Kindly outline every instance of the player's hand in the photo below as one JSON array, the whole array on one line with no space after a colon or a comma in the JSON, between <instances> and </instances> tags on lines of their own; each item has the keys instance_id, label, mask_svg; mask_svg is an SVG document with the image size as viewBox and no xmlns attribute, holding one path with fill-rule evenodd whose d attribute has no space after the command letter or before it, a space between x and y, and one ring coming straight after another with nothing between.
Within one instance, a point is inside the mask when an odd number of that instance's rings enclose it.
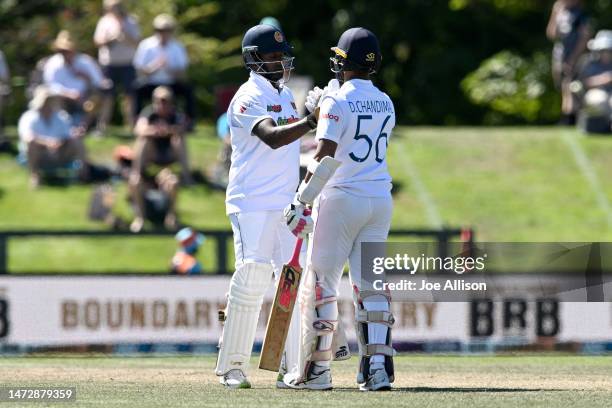
<instances>
[{"instance_id":1,"label":"player's hand","mask_svg":"<svg viewBox=\"0 0 612 408\"><path fill-rule=\"evenodd\" d=\"M308 112L311 114L318 105L319 101L323 94L323 89L322 89L317 86L315 86L315 88L309 91L306 98L305 106Z\"/></svg>"},{"instance_id":2,"label":"player's hand","mask_svg":"<svg viewBox=\"0 0 612 408\"><path fill-rule=\"evenodd\" d=\"M331 79L328 83L323 89L316 87L308 93L306 100L305 106L308 112L311 113L319 106L323 98L327 95L340 89L340 85L338 79Z\"/></svg>"},{"instance_id":3,"label":"player's hand","mask_svg":"<svg viewBox=\"0 0 612 408\"><path fill-rule=\"evenodd\" d=\"M301 239L305 239L309 233L313 232L314 223L310 215L311 211L302 203L297 200L293 200L295 201L284 209L284 214L287 226L292 233L297 237Z\"/></svg>"}]
</instances>

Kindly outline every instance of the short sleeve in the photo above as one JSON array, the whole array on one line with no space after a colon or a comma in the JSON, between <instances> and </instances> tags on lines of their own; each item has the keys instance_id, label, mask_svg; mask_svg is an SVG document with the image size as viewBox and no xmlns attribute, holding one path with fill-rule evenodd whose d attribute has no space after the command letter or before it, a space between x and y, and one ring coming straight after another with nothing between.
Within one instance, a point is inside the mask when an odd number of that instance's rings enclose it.
<instances>
[{"instance_id":1,"label":"short sleeve","mask_svg":"<svg viewBox=\"0 0 612 408\"><path fill-rule=\"evenodd\" d=\"M348 118L342 113L341 107L337 101L331 97L326 97L321 103L317 129L316 133L315 140L327 139L338 143L345 127L345 123Z\"/></svg>"},{"instance_id":2,"label":"short sleeve","mask_svg":"<svg viewBox=\"0 0 612 408\"><path fill-rule=\"evenodd\" d=\"M146 66L145 60L145 56L147 51L145 43L146 40L142 40L139 44L136 50L135 54L133 58L133 66L137 69L142 69Z\"/></svg>"},{"instance_id":3,"label":"short sleeve","mask_svg":"<svg viewBox=\"0 0 612 408\"><path fill-rule=\"evenodd\" d=\"M106 42L107 37L107 33L105 21L105 17L103 17L98 21L94 34L94 42L98 43L102 43Z\"/></svg>"},{"instance_id":4,"label":"short sleeve","mask_svg":"<svg viewBox=\"0 0 612 408\"><path fill-rule=\"evenodd\" d=\"M248 95L244 95L237 98L231 105L228 113L230 117L230 127L247 129L251 135L256 124L267 118L272 118L260 101L253 97Z\"/></svg>"}]
</instances>

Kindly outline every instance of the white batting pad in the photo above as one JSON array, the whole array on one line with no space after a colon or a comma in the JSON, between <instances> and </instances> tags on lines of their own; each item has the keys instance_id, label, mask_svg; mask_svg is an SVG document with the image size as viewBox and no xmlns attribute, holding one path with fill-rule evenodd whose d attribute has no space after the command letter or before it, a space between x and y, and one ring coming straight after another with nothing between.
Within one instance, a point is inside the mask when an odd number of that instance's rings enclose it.
<instances>
[{"instance_id":1,"label":"white batting pad","mask_svg":"<svg viewBox=\"0 0 612 408\"><path fill-rule=\"evenodd\" d=\"M226 311L226 318L222 336L220 341L218 358L215 373L219 376L223 375L232 369L241 369L246 376L252 349L259 315L264 295L271 282L273 270L271 264L257 263L246 263L235 272L231 280Z\"/></svg>"}]
</instances>

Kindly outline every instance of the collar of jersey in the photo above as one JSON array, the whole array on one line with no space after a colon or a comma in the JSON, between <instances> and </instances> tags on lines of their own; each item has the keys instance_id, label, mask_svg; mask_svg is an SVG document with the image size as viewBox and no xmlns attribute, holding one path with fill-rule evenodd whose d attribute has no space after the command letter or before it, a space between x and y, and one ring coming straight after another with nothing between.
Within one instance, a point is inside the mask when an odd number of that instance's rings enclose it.
<instances>
[{"instance_id":1,"label":"collar of jersey","mask_svg":"<svg viewBox=\"0 0 612 408\"><path fill-rule=\"evenodd\" d=\"M372 86L373 84L371 80L367 80L354 78L346 82L347 84L351 84L352 86L357 87Z\"/></svg>"},{"instance_id":2,"label":"collar of jersey","mask_svg":"<svg viewBox=\"0 0 612 408\"><path fill-rule=\"evenodd\" d=\"M250 77L258 86L263 88L268 91L271 91L279 93L282 91L282 86L277 90L267 79L260 75L255 73L256 72L251 71L250 73Z\"/></svg>"}]
</instances>

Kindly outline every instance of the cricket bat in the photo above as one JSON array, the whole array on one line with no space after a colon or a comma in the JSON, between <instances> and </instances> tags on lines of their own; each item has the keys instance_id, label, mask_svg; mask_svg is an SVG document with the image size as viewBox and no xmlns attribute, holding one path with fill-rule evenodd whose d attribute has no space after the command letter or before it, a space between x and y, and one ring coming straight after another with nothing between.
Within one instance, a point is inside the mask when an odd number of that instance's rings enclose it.
<instances>
[{"instance_id":1,"label":"cricket bat","mask_svg":"<svg viewBox=\"0 0 612 408\"><path fill-rule=\"evenodd\" d=\"M303 239L298 239L295 245L293 255L290 261L283 266L278 283L274 300L267 325L266 331L259 362L259 368L261 369L278 372L291 320L292 315L296 300L302 271L299 260Z\"/></svg>"}]
</instances>

